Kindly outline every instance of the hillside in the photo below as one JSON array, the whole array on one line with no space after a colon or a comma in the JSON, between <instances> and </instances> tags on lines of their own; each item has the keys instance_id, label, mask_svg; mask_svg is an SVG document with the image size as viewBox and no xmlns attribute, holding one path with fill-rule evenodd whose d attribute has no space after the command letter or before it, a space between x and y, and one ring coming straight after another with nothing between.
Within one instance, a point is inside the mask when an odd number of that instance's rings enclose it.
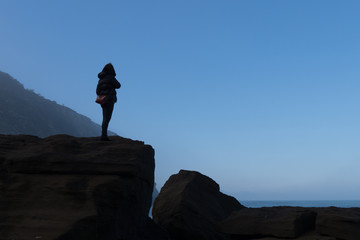
<instances>
[{"instance_id":1,"label":"hillside","mask_svg":"<svg viewBox=\"0 0 360 240\"><path fill-rule=\"evenodd\" d=\"M58 104L54 101L49 100L30 90L25 89L23 85L8 74L0 71L0 102L2 103L0 106L0 134L27 134L41 137L45 137L56 134L66 134L79 137L84 137L99 136L101 133L101 127L97 124L93 122L87 117L82 115L67 107Z\"/></svg>"}]
</instances>

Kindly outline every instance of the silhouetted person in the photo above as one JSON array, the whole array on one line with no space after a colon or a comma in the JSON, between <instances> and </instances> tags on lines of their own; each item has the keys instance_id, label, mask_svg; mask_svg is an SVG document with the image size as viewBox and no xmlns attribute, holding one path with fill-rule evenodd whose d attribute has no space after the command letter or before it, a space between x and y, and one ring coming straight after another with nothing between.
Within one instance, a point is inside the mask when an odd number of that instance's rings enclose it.
<instances>
[{"instance_id":1,"label":"silhouetted person","mask_svg":"<svg viewBox=\"0 0 360 240\"><path fill-rule=\"evenodd\" d=\"M101 104L103 115L101 140L105 141L109 141L107 134L108 125L111 118L115 102L117 102L116 91L115 89L120 89L121 85L115 77L116 75L113 65L109 63L104 66L102 71L98 74L99 80L96 90L96 94L99 95L106 96L104 104Z\"/></svg>"}]
</instances>

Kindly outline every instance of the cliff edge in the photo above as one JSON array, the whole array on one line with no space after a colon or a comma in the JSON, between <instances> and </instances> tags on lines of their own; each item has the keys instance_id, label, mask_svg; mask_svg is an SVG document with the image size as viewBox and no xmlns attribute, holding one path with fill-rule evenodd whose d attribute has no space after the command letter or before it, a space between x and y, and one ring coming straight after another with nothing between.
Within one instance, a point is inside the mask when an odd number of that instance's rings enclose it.
<instances>
[{"instance_id":1,"label":"cliff edge","mask_svg":"<svg viewBox=\"0 0 360 240\"><path fill-rule=\"evenodd\" d=\"M111 137L111 142L102 142L95 138L78 138L65 135L58 135L42 138L26 135L0 135L0 239L120 239L131 239L145 231L150 224L154 229L154 223L148 217L149 210L151 205L154 180L154 151L152 147L141 142L119 137Z\"/></svg>"}]
</instances>

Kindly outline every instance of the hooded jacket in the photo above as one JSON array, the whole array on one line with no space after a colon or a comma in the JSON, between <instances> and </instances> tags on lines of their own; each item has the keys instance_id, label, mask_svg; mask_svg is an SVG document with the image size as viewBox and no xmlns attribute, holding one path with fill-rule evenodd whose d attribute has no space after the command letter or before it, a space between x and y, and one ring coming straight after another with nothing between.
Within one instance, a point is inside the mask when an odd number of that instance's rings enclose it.
<instances>
[{"instance_id":1,"label":"hooded jacket","mask_svg":"<svg viewBox=\"0 0 360 240\"><path fill-rule=\"evenodd\" d=\"M107 64L102 71L98 75L99 79L96 90L96 94L99 95L105 95L107 96L109 100L113 100L113 102L117 102L116 91L115 89L119 89L122 85L117 81L116 77L115 79L116 74L111 64L111 68L107 68Z\"/></svg>"}]
</instances>

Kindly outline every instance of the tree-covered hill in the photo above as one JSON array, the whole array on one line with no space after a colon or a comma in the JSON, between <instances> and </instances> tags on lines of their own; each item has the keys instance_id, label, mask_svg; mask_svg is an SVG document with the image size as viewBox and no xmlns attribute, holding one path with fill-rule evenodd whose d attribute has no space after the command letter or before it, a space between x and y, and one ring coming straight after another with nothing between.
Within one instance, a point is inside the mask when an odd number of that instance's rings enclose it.
<instances>
[{"instance_id":1,"label":"tree-covered hill","mask_svg":"<svg viewBox=\"0 0 360 240\"><path fill-rule=\"evenodd\" d=\"M67 107L58 104L54 101L48 100L31 90L25 89L23 85L8 74L0 71L0 134L24 134L35 135L40 137L44 137L56 134L68 134L73 136L82 137L99 136L101 132L101 127L97 124L93 122L87 117L78 113Z\"/></svg>"}]
</instances>

